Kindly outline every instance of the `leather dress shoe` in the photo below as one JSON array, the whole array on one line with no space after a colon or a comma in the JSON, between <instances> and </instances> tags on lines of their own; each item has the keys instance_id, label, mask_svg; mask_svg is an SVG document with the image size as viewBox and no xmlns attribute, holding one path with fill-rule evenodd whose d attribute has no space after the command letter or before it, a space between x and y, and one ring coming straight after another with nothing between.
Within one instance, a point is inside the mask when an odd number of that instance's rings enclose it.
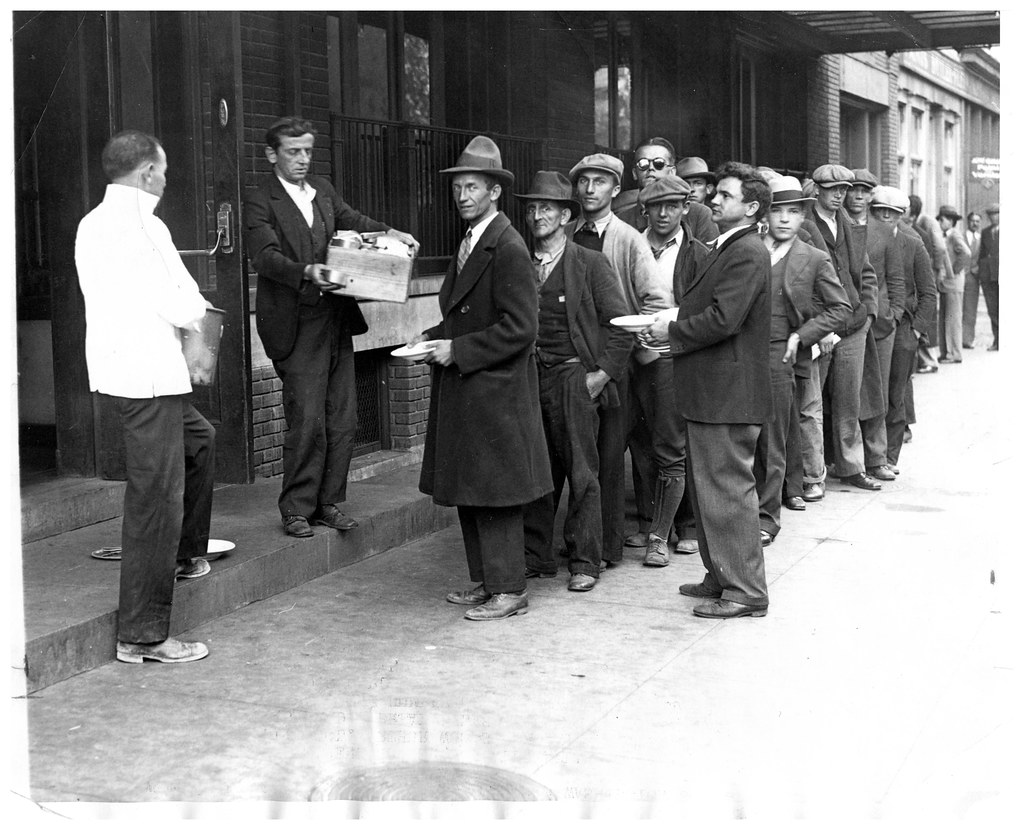
<instances>
[{"instance_id":1,"label":"leather dress shoe","mask_svg":"<svg viewBox=\"0 0 1024 830\"><path fill-rule=\"evenodd\" d=\"M697 606L693 610L694 615L705 618L728 619L746 616L759 617L765 616L767 612L767 607L758 607L725 600L720 598Z\"/></svg>"},{"instance_id":2,"label":"leather dress shoe","mask_svg":"<svg viewBox=\"0 0 1024 830\"><path fill-rule=\"evenodd\" d=\"M791 496L784 499L783 503L786 508L795 511L802 511L806 510L806 503L804 498L800 496Z\"/></svg>"},{"instance_id":3,"label":"leather dress shoe","mask_svg":"<svg viewBox=\"0 0 1024 830\"><path fill-rule=\"evenodd\" d=\"M774 536L769 532L762 529L760 532L760 542L762 547L766 547L772 544L774 540Z\"/></svg>"},{"instance_id":4,"label":"leather dress shoe","mask_svg":"<svg viewBox=\"0 0 1024 830\"><path fill-rule=\"evenodd\" d=\"M926 365L917 369L915 373L923 374L927 374L934 373L938 372L938 365Z\"/></svg>"},{"instance_id":5,"label":"leather dress shoe","mask_svg":"<svg viewBox=\"0 0 1024 830\"><path fill-rule=\"evenodd\" d=\"M650 535L643 563L644 566L655 567L666 567L669 563L669 550L667 541L653 534Z\"/></svg>"},{"instance_id":6,"label":"leather dress shoe","mask_svg":"<svg viewBox=\"0 0 1024 830\"><path fill-rule=\"evenodd\" d=\"M803 500L806 502L815 502L823 500L825 496L825 489L822 483L813 483L811 484L805 484L803 488Z\"/></svg>"},{"instance_id":7,"label":"leather dress shoe","mask_svg":"<svg viewBox=\"0 0 1024 830\"><path fill-rule=\"evenodd\" d=\"M987 347L987 351L998 351L999 349L998 343L994 343Z\"/></svg>"},{"instance_id":8,"label":"leather dress shoe","mask_svg":"<svg viewBox=\"0 0 1024 830\"><path fill-rule=\"evenodd\" d=\"M882 489L881 484L869 478L863 472L852 475L839 478L844 483L864 490L877 491Z\"/></svg>"},{"instance_id":9,"label":"leather dress shoe","mask_svg":"<svg viewBox=\"0 0 1024 830\"><path fill-rule=\"evenodd\" d=\"M967 349L972 349L974 348L973 343L962 343L962 348Z\"/></svg>"},{"instance_id":10,"label":"leather dress shoe","mask_svg":"<svg viewBox=\"0 0 1024 830\"><path fill-rule=\"evenodd\" d=\"M526 590L516 593L495 593L483 604L469 610L464 615L465 619L478 621L501 619L518 614L527 612L528 600Z\"/></svg>"},{"instance_id":11,"label":"leather dress shoe","mask_svg":"<svg viewBox=\"0 0 1024 830\"><path fill-rule=\"evenodd\" d=\"M895 465L890 463L886 465L888 468L894 475L899 476L900 474L900 469Z\"/></svg>"},{"instance_id":12,"label":"leather dress shoe","mask_svg":"<svg viewBox=\"0 0 1024 830\"><path fill-rule=\"evenodd\" d=\"M211 567L208 561L202 557L192 558L188 566L176 565L175 576L176 579L195 579L206 575L210 573Z\"/></svg>"},{"instance_id":13,"label":"leather dress shoe","mask_svg":"<svg viewBox=\"0 0 1024 830\"><path fill-rule=\"evenodd\" d=\"M526 565L525 572L525 578L536 578L547 579L554 578L557 574L554 572L546 572Z\"/></svg>"},{"instance_id":14,"label":"leather dress shoe","mask_svg":"<svg viewBox=\"0 0 1024 830\"><path fill-rule=\"evenodd\" d=\"M639 548L646 547L648 543L648 532L636 532L626 537L624 541L624 546Z\"/></svg>"},{"instance_id":15,"label":"leather dress shoe","mask_svg":"<svg viewBox=\"0 0 1024 830\"><path fill-rule=\"evenodd\" d=\"M939 363L944 364L958 364L962 362L962 360L943 357L939 359Z\"/></svg>"},{"instance_id":16,"label":"leather dress shoe","mask_svg":"<svg viewBox=\"0 0 1024 830\"><path fill-rule=\"evenodd\" d=\"M118 641L116 648L116 659L123 662L140 664L147 660L165 663L182 663L200 660L209 654L209 650L205 644L198 642L187 642L168 637L164 642L153 644L135 644Z\"/></svg>"},{"instance_id":17,"label":"leather dress shoe","mask_svg":"<svg viewBox=\"0 0 1024 830\"><path fill-rule=\"evenodd\" d=\"M713 591L705 587L703 583L687 583L679 586L679 591L682 595L700 599L718 599L721 595L720 591Z\"/></svg>"},{"instance_id":18,"label":"leather dress shoe","mask_svg":"<svg viewBox=\"0 0 1024 830\"><path fill-rule=\"evenodd\" d=\"M908 425L904 431L903 439L903 443L906 444L911 442L913 437L912 431Z\"/></svg>"},{"instance_id":19,"label":"leather dress shoe","mask_svg":"<svg viewBox=\"0 0 1024 830\"><path fill-rule=\"evenodd\" d=\"M321 505L316 523L322 525L341 531L346 531L358 527L358 522L340 511L335 505Z\"/></svg>"},{"instance_id":20,"label":"leather dress shoe","mask_svg":"<svg viewBox=\"0 0 1024 830\"><path fill-rule=\"evenodd\" d=\"M305 517L297 515L287 515L282 518L282 522L285 534L295 537L309 537L314 535L313 531Z\"/></svg>"},{"instance_id":21,"label":"leather dress shoe","mask_svg":"<svg viewBox=\"0 0 1024 830\"><path fill-rule=\"evenodd\" d=\"M699 552L699 542L695 539L679 539L675 547L675 554L690 555L695 554Z\"/></svg>"},{"instance_id":22,"label":"leather dress shoe","mask_svg":"<svg viewBox=\"0 0 1024 830\"><path fill-rule=\"evenodd\" d=\"M492 595L481 584L468 591L452 591L447 594L446 599L450 603L462 605L479 605L489 600Z\"/></svg>"},{"instance_id":23,"label":"leather dress shoe","mask_svg":"<svg viewBox=\"0 0 1024 830\"><path fill-rule=\"evenodd\" d=\"M581 573L572 574L568 583L568 590L576 592L584 592L592 590L596 586L597 578Z\"/></svg>"},{"instance_id":24,"label":"leather dress shoe","mask_svg":"<svg viewBox=\"0 0 1024 830\"><path fill-rule=\"evenodd\" d=\"M880 465L878 466L867 468L867 474L876 479L883 481L894 481L896 477L895 473L886 465Z\"/></svg>"}]
</instances>

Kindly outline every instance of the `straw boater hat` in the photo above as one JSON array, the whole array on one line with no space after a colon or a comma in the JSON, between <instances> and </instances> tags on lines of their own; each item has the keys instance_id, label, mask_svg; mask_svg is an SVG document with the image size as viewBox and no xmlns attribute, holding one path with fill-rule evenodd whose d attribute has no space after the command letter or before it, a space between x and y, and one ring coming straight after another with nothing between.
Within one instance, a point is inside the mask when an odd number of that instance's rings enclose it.
<instances>
[{"instance_id":1,"label":"straw boater hat","mask_svg":"<svg viewBox=\"0 0 1024 830\"><path fill-rule=\"evenodd\" d=\"M852 171L842 165L830 164L820 166L814 170L811 177L816 184L821 188L830 188L838 186L849 186L853 184L854 180L854 175Z\"/></svg>"},{"instance_id":2,"label":"straw boater hat","mask_svg":"<svg viewBox=\"0 0 1024 830\"><path fill-rule=\"evenodd\" d=\"M643 188L639 195L639 200L644 207L658 202L675 200L686 202L692 190L691 186L682 179L675 176L666 176L652 182Z\"/></svg>"},{"instance_id":3,"label":"straw boater hat","mask_svg":"<svg viewBox=\"0 0 1024 830\"><path fill-rule=\"evenodd\" d=\"M871 198L871 208L889 208L905 214L909 209L909 198L906 193L896 187L888 186L879 186L874 189Z\"/></svg>"},{"instance_id":4,"label":"straw boater hat","mask_svg":"<svg viewBox=\"0 0 1024 830\"><path fill-rule=\"evenodd\" d=\"M851 170L854 178L850 186L859 185L868 188L876 188L879 184L877 177L866 168L860 168Z\"/></svg>"},{"instance_id":5,"label":"straw boater hat","mask_svg":"<svg viewBox=\"0 0 1024 830\"><path fill-rule=\"evenodd\" d=\"M771 205L793 204L817 201L814 197L805 195L800 183L795 177L780 175L770 181L769 185L772 195Z\"/></svg>"},{"instance_id":6,"label":"straw boater hat","mask_svg":"<svg viewBox=\"0 0 1024 830\"><path fill-rule=\"evenodd\" d=\"M483 173L494 177L504 186L511 187L514 181L514 174L510 171L503 168L499 147L490 139L484 136L476 136L471 140L457 160L455 166L441 170L442 174L477 173Z\"/></svg>"},{"instance_id":7,"label":"straw boater hat","mask_svg":"<svg viewBox=\"0 0 1024 830\"><path fill-rule=\"evenodd\" d=\"M684 179L693 178L703 178L708 184L715 184L717 181L717 177L714 173L710 171L705 160L699 157L687 157L678 161L676 165L676 171L678 176Z\"/></svg>"},{"instance_id":8,"label":"straw boater hat","mask_svg":"<svg viewBox=\"0 0 1024 830\"><path fill-rule=\"evenodd\" d=\"M605 171L615 176L618 184L621 184L624 168L623 162L613 156L602 153L597 153L586 156L571 169L569 179L575 185L580 173L584 170L591 169Z\"/></svg>"},{"instance_id":9,"label":"straw boater hat","mask_svg":"<svg viewBox=\"0 0 1024 830\"><path fill-rule=\"evenodd\" d=\"M566 177L557 171L547 171L541 170L536 173L529 189L530 193L522 194L514 194L516 198L524 202L535 201L549 201L562 203L569 208L571 219L575 219L581 213L581 206L575 197L572 185Z\"/></svg>"}]
</instances>

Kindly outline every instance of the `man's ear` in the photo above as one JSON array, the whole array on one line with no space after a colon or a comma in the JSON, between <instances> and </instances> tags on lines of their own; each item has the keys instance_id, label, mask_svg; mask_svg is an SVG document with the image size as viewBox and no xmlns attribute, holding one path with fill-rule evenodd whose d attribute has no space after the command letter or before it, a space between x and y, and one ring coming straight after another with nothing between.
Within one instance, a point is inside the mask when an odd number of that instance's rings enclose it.
<instances>
[{"instance_id":1,"label":"man's ear","mask_svg":"<svg viewBox=\"0 0 1024 830\"><path fill-rule=\"evenodd\" d=\"M265 154L268 160L272 165L276 163L276 158L277 152L271 147L266 145L265 150Z\"/></svg>"}]
</instances>

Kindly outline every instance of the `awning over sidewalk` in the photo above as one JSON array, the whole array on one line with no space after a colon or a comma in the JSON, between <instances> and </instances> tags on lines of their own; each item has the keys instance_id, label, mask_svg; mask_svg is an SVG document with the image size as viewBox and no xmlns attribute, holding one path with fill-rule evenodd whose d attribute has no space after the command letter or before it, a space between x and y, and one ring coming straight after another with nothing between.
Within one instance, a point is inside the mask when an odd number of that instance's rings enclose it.
<instances>
[{"instance_id":1,"label":"awning over sidewalk","mask_svg":"<svg viewBox=\"0 0 1024 830\"><path fill-rule=\"evenodd\" d=\"M892 52L909 50L951 48L992 45L1000 43L1000 15L999 11L942 10L938 11L805 11L783 12L738 12L739 16L772 29L776 35L784 33L791 45L801 45L813 53L844 53L878 51Z\"/></svg>"}]
</instances>

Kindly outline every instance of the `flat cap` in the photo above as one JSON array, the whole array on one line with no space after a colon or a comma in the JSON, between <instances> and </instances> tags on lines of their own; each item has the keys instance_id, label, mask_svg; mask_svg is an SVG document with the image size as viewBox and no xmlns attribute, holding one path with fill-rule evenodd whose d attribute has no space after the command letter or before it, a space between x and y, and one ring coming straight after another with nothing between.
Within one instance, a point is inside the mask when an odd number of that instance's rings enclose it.
<instances>
[{"instance_id":1,"label":"flat cap","mask_svg":"<svg viewBox=\"0 0 1024 830\"><path fill-rule=\"evenodd\" d=\"M586 156L571 169L569 177L572 183L575 184L581 171L589 169L600 170L610 173L616 177L617 181L621 183L624 170L623 162L613 156L602 153L597 153Z\"/></svg>"},{"instance_id":2,"label":"flat cap","mask_svg":"<svg viewBox=\"0 0 1024 830\"><path fill-rule=\"evenodd\" d=\"M847 168L841 165L831 164L821 166L814 170L811 177L816 184L820 187L830 188L841 185L851 185L854 180L854 174Z\"/></svg>"},{"instance_id":3,"label":"flat cap","mask_svg":"<svg viewBox=\"0 0 1024 830\"><path fill-rule=\"evenodd\" d=\"M937 218L945 217L949 218L954 222L958 222L962 217L960 213L956 209L956 208L950 205L942 205L939 209Z\"/></svg>"},{"instance_id":4,"label":"flat cap","mask_svg":"<svg viewBox=\"0 0 1024 830\"><path fill-rule=\"evenodd\" d=\"M859 185L870 188L878 187L879 183L877 177L866 168L860 168L851 170L854 178L850 185Z\"/></svg>"},{"instance_id":5,"label":"flat cap","mask_svg":"<svg viewBox=\"0 0 1024 830\"><path fill-rule=\"evenodd\" d=\"M890 186L877 186L872 193L870 203L872 208L890 208L904 213L908 211L910 206L908 194L898 188Z\"/></svg>"},{"instance_id":6,"label":"flat cap","mask_svg":"<svg viewBox=\"0 0 1024 830\"><path fill-rule=\"evenodd\" d=\"M692 189L690 185L682 179L675 176L666 176L652 182L643 188L639 195L639 200L643 206L657 202L675 200L687 201Z\"/></svg>"}]
</instances>

